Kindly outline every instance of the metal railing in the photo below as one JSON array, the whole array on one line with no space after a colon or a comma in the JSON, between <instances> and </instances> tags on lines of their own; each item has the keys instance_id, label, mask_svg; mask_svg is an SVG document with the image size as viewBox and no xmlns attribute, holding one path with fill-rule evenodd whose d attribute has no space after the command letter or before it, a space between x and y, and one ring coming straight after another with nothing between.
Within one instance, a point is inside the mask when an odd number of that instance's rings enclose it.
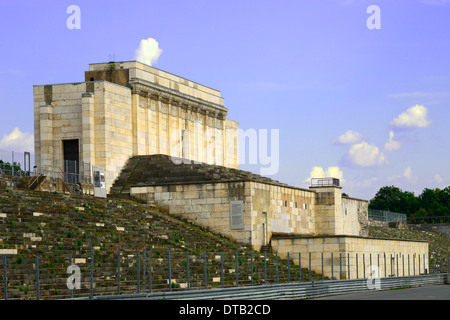
<instances>
[{"instance_id":1,"label":"metal railing","mask_svg":"<svg viewBox=\"0 0 450 320\"><path fill-rule=\"evenodd\" d=\"M400 222L404 224L406 224L407 220L407 215L405 214L387 211L372 209L368 209L368 218L371 219L378 221L389 222Z\"/></svg>"},{"instance_id":2,"label":"metal railing","mask_svg":"<svg viewBox=\"0 0 450 320\"><path fill-rule=\"evenodd\" d=\"M248 287L255 291L273 286L295 283L299 284L320 281L325 285L336 285L336 281L368 279L372 277L368 267L378 267L377 278L406 278L415 279L422 274L449 273L449 256L402 255L396 254L392 260L390 254L359 254L335 254L335 259L325 259L323 253L321 265L312 267L311 253L288 254L286 259L281 259L277 254L271 255L254 252L206 252L194 254L184 251L165 248L137 251L118 247L116 252L99 247L92 247L90 256L76 256L60 254L52 259L44 255L24 258L20 256L3 256L0 262L0 284L4 289L0 295L0 299L51 299L84 298L91 299L95 297L150 293L157 297L166 293L204 290ZM324 276L324 269L331 267L331 277ZM296 257L300 263L294 264ZM345 268L350 265L357 268ZM327 261L332 263L326 266Z\"/></svg>"},{"instance_id":3,"label":"metal railing","mask_svg":"<svg viewBox=\"0 0 450 320\"><path fill-rule=\"evenodd\" d=\"M20 153L20 152L0 150L0 175L4 175L24 177L46 176L54 178L62 178L65 183L70 184L76 184L83 183L92 184L92 170L91 163L82 161L68 160L64 160L60 166L45 166L37 167L33 164L35 163L34 155L29 152ZM23 162L19 161L23 158Z\"/></svg>"},{"instance_id":4,"label":"metal railing","mask_svg":"<svg viewBox=\"0 0 450 320\"><path fill-rule=\"evenodd\" d=\"M386 290L398 288L439 285L447 284L449 280L449 274L443 273L407 277L392 277L386 278L382 277L374 280L379 282L379 289L370 284L371 279L335 280L306 282L298 283L264 285L257 287L245 287L190 291L178 292L163 292L104 296L94 296L93 299L98 300L207 300L223 300L250 299L265 300L308 299L340 294L346 294L379 290Z\"/></svg>"},{"instance_id":5,"label":"metal railing","mask_svg":"<svg viewBox=\"0 0 450 320\"><path fill-rule=\"evenodd\" d=\"M32 165L34 165L34 155L29 152L21 152L0 150L0 175L21 176L30 176L32 171Z\"/></svg>"},{"instance_id":6,"label":"metal railing","mask_svg":"<svg viewBox=\"0 0 450 320\"><path fill-rule=\"evenodd\" d=\"M340 182L339 180L340 179L328 177L330 178L312 178L311 181L311 187L318 187L335 186L339 186Z\"/></svg>"}]
</instances>

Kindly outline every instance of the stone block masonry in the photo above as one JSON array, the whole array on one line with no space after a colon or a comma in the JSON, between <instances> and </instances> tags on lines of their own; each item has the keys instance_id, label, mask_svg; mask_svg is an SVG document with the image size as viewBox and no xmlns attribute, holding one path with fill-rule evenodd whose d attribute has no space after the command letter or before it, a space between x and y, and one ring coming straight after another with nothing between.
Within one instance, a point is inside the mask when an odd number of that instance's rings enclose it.
<instances>
[{"instance_id":1,"label":"stone block masonry","mask_svg":"<svg viewBox=\"0 0 450 320\"><path fill-rule=\"evenodd\" d=\"M324 194L316 189L304 189L292 187L274 180L245 171L202 163L183 163L177 164L168 156L160 155L134 157L124 169L111 190L115 193L119 193L127 188L132 196L142 200L153 202L169 210L171 214L178 215L210 228L214 231L235 239L258 250L263 246L269 245L273 234L297 234L308 235L327 234L332 235L346 233L352 235L360 235L366 229L363 225L367 214L367 201L355 199L341 199L340 188L332 188L326 191L331 200L325 203L318 197ZM230 203L241 200L243 225L239 228L232 223L232 210Z\"/></svg>"},{"instance_id":2,"label":"stone block masonry","mask_svg":"<svg viewBox=\"0 0 450 320\"><path fill-rule=\"evenodd\" d=\"M302 253L302 266L308 267L311 252L311 268L318 273L322 273L322 253L324 261L324 275L328 277L352 278L363 277L371 265L377 267L380 261L380 276L424 274L428 269L428 242L394 239L368 238L368 203L364 200L342 197L340 187L334 186L312 187L308 189L296 188L249 172L206 164L184 163L176 164L167 156L159 155L136 157L131 164L139 163L134 174L125 168L122 175L133 182L128 186L130 195L139 199L156 203L165 208L172 214L183 217L258 250L268 245L283 258L287 258L287 253L298 265L298 254ZM241 203L242 211L233 212L232 205ZM119 177L117 185L112 189L119 190L125 179ZM422 262L419 269L419 258Z\"/></svg>"},{"instance_id":3,"label":"stone block masonry","mask_svg":"<svg viewBox=\"0 0 450 320\"><path fill-rule=\"evenodd\" d=\"M278 235L272 238L272 248L279 253L280 257L286 258L288 253L295 263L299 263L299 251L301 255L301 265L307 267L309 263L309 253L311 253L311 269L321 274L322 270L322 253L323 257L324 275L331 278L333 273L333 277L337 279L341 278L348 279L350 273L350 279L369 277L369 271L371 266L376 268L379 277L392 276L402 276L417 275L429 272L428 242L396 239L388 239L341 235L337 236L317 236L313 237ZM333 260L330 259L333 253Z\"/></svg>"},{"instance_id":4,"label":"stone block masonry","mask_svg":"<svg viewBox=\"0 0 450 320\"><path fill-rule=\"evenodd\" d=\"M179 157L185 157L197 161L237 168L238 164L237 129L238 123L226 118L228 111L218 91L135 61L123 62L91 64L85 75L86 82L62 84L40 85L34 86L35 162L39 170L48 167L64 169L65 152L64 140L78 140L78 150L74 156L78 161L104 167L106 187L108 192L120 171L130 157L137 155L164 154Z\"/></svg>"}]
</instances>

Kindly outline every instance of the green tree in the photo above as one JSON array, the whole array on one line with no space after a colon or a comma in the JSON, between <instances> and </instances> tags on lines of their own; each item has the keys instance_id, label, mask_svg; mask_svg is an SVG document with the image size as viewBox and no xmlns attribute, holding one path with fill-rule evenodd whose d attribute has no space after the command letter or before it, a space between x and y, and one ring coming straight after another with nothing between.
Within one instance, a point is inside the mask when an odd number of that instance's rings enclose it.
<instances>
[{"instance_id":1,"label":"green tree","mask_svg":"<svg viewBox=\"0 0 450 320\"><path fill-rule=\"evenodd\" d=\"M424 217L429 216L428 212L423 208L420 208L417 212L411 215L413 217Z\"/></svg>"},{"instance_id":2,"label":"green tree","mask_svg":"<svg viewBox=\"0 0 450 320\"><path fill-rule=\"evenodd\" d=\"M381 188L376 194L374 198L369 202L369 208L373 209L403 213L410 215L416 212L419 208L419 202L416 196L411 192L407 191L403 191L397 187L393 186L386 186Z\"/></svg>"},{"instance_id":3,"label":"green tree","mask_svg":"<svg viewBox=\"0 0 450 320\"><path fill-rule=\"evenodd\" d=\"M8 174L12 174L13 168L14 170L14 174L19 176L22 171L21 166L20 168L20 163L14 162L12 164L9 162L4 162L4 161L0 159L0 170L4 171L2 172Z\"/></svg>"},{"instance_id":4,"label":"green tree","mask_svg":"<svg viewBox=\"0 0 450 320\"><path fill-rule=\"evenodd\" d=\"M420 207L426 209L430 216L439 216L450 215L450 205L449 207L450 199L450 187L446 187L446 188L442 190L438 188L434 189L425 188L421 194L419 195Z\"/></svg>"},{"instance_id":5,"label":"green tree","mask_svg":"<svg viewBox=\"0 0 450 320\"><path fill-rule=\"evenodd\" d=\"M419 196L415 196L414 193L407 191L403 191L397 187L393 186L386 186L381 188L376 194L374 198L369 201L369 209L375 209L403 213L408 215L417 217L424 216L450 216L450 186L443 189L436 188L436 189L425 188Z\"/></svg>"}]
</instances>

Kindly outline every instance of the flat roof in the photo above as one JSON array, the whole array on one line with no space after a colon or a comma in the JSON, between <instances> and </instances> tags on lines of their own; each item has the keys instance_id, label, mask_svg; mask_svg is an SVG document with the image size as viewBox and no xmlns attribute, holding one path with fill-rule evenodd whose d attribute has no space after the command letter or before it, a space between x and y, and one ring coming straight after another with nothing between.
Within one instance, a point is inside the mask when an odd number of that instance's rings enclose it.
<instances>
[{"instance_id":1,"label":"flat roof","mask_svg":"<svg viewBox=\"0 0 450 320\"><path fill-rule=\"evenodd\" d=\"M173 73L154 67L139 61L135 60L128 60L126 61L113 61L109 62L93 63L88 64L91 65L109 65L113 63L132 63L141 64L144 66L166 74L171 75L180 79L185 80L215 91L219 93L220 96L221 91L213 88L202 84L191 80L185 77L182 77ZM170 79L160 74L155 74L159 76L170 80ZM110 70L108 69L105 69L101 70L88 70L91 71L101 71ZM127 68L122 68L125 69L132 69L137 67L125 67Z\"/></svg>"}]
</instances>

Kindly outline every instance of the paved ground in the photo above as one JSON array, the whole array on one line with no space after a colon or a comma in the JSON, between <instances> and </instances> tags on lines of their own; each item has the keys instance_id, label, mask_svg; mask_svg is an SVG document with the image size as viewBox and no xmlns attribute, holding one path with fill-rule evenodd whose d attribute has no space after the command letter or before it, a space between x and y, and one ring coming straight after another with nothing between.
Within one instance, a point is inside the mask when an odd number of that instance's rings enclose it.
<instances>
[{"instance_id":1,"label":"paved ground","mask_svg":"<svg viewBox=\"0 0 450 320\"><path fill-rule=\"evenodd\" d=\"M339 295L320 298L313 300L450 300L450 285L439 285L435 286L431 286L411 288L400 289L383 291L373 291L360 293Z\"/></svg>"}]
</instances>

